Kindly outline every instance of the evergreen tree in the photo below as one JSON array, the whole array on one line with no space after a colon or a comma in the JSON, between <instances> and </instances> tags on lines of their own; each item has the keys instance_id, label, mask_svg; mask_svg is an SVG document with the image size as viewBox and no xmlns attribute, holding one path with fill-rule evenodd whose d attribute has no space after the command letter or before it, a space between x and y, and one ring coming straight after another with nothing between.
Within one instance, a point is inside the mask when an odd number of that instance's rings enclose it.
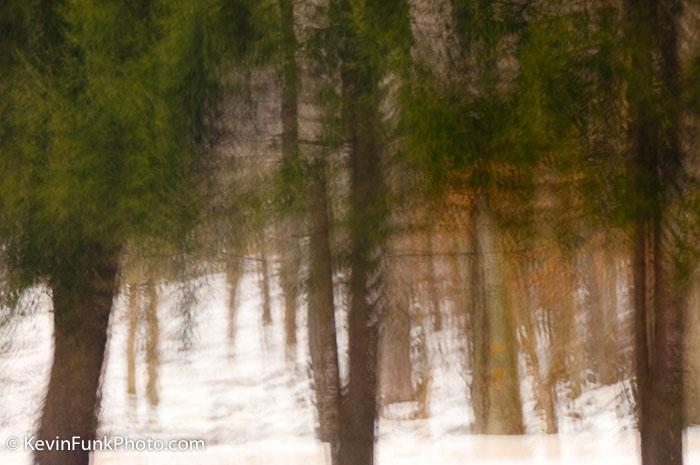
<instances>
[{"instance_id":1,"label":"evergreen tree","mask_svg":"<svg viewBox=\"0 0 700 465\"><path fill-rule=\"evenodd\" d=\"M164 251L188 241L201 216L203 202L201 184L220 82L220 67L243 52L255 36L251 18L251 6L243 2L206 1L195 4L177 1L127 2L99 2L87 1L29 3L14 28L30 31L11 48L12 68L3 81L4 114L6 133L0 142L0 194L2 257L11 274L11 289L14 295L31 285L44 284L51 290L54 309L54 360L38 437L45 438L80 436L84 441L95 437L100 380L110 312L116 291L121 256L127 241ZM44 464L88 464L88 452L36 452L35 461Z\"/></svg>"}]
</instances>

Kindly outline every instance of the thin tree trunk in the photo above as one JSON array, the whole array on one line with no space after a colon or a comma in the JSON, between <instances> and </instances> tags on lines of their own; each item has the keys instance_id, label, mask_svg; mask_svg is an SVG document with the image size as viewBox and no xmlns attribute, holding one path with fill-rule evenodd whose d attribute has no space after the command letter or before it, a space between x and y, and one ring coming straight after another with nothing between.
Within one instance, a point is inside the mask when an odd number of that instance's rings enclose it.
<instances>
[{"instance_id":1,"label":"thin tree trunk","mask_svg":"<svg viewBox=\"0 0 700 465\"><path fill-rule=\"evenodd\" d=\"M230 260L226 267L226 275L228 286L228 329L227 334L229 347L233 348L235 343L236 327L236 319L238 307L237 297L239 284L243 270L243 260L237 257L235 257L230 259Z\"/></svg>"},{"instance_id":2,"label":"thin tree trunk","mask_svg":"<svg viewBox=\"0 0 700 465\"><path fill-rule=\"evenodd\" d=\"M412 384L411 343L411 326L410 303L404 292L400 289L392 289L391 314L387 315L380 331L380 340L379 344L380 356L380 379L382 407L393 403L414 401L415 397Z\"/></svg>"},{"instance_id":3,"label":"thin tree trunk","mask_svg":"<svg viewBox=\"0 0 700 465\"><path fill-rule=\"evenodd\" d=\"M473 433L478 434L487 434L488 428L489 396L488 356L490 344L489 339L489 317L486 307L484 283L482 272L481 255L478 251L480 249L478 232L476 226L476 214L472 212L471 243L471 255L468 261L469 299L468 324L470 364L471 370L470 396L474 415Z\"/></svg>"},{"instance_id":4,"label":"thin tree trunk","mask_svg":"<svg viewBox=\"0 0 700 465\"><path fill-rule=\"evenodd\" d=\"M430 313L432 322L432 329L435 331L441 331L443 326L439 292L435 267L434 246L434 237L432 225L427 225L427 230L425 234L425 243L427 256L425 257L427 271L426 276L430 309Z\"/></svg>"},{"instance_id":5,"label":"thin tree trunk","mask_svg":"<svg viewBox=\"0 0 700 465\"><path fill-rule=\"evenodd\" d=\"M148 289L148 300L145 314L145 318L147 333L146 356L147 370L147 396L149 404L152 408L159 404L158 388L158 370L160 362L159 350L160 332L157 310L157 290L156 285L152 280L147 283Z\"/></svg>"},{"instance_id":6,"label":"thin tree trunk","mask_svg":"<svg viewBox=\"0 0 700 465\"><path fill-rule=\"evenodd\" d=\"M88 272L70 289L65 289L60 285L53 286L54 323L54 355L47 394L38 433L38 439L53 440L57 437L67 439L77 436L86 441L95 439L100 396L98 391L102 370L109 318L116 289L117 267L117 253L107 253L104 261ZM74 451L36 451L34 457L36 465L89 465L89 451L78 450Z\"/></svg>"},{"instance_id":7,"label":"thin tree trunk","mask_svg":"<svg viewBox=\"0 0 700 465\"><path fill-rule=\"evenodd\" d=\"M428 419L430 412L430 389L432 382L432 376L428 349L427 330L425 322L426 318L421 307L417 305L417 309L413 316L414 324L417 330L413 339L411 342L413 355L412 359L414 384L415 396L418 404L417 407L416 418L421 419Z\"/></svg>"},{"instance_id":8,"label":"thin tree trunk","mask_svg":"<svg viewBox=\"0 0 700 465\"><path fill-rule=\"evenodd\" d=\"M300 263L299 251L297 249L298 243L288 244L281 252L282 257L280 267L280 282L282 289L284 304L284 323L285 345L289 354L293 354L297 341L297 326L296 322L297 310L298 286ZM295 237L292 242L297 242Z\"/></svg>"},{"instance_id":9,"label":"thin tree trunk","mask_svg":"<svg viewBox=\"0 0 700 465\"><path fill-rule=\"evenodd\" d=\"M299 155L298 132L298 90L299 82L296 58L297 42L295 32L294 0L279 0L283 54L281 106L282 140L281 148L284 170L289 171L295 170ZM288 219L283 227L281 242L282 242L280 271L284 305L285 344L288 350L293 353L293 348L297 343L296 328L296 322L298 287L300 268L300 253L298 241L298 223L292 219Z\"/></svg>"},{"instance_id":10,"label":"thin tree trunk","mask_svg":"<svg viewBox=\"0 0 700 465\"><path fill-rule=\"evenodd\" d=\"M606 346L605 342L606 326L612 322L605 318L602 307L603 303L601 278L598 274L594 261L594 251L585 249L577 265L577 270L580 274L582 283L585 290L582 304L578 311L584 315L586 337L584 341L586 363L585 367L586 373L594 373L594 379L587 380L602 383L604 370L610 365L610 358L614 353L604 353Z\"/></svg>"},{"instance_id":11,"label":"thin tree trunk","mask_svg":"<svg viewBox=\"0 0 700 465\"><path fill-rule=\"evenodd\" d=\"M638 426L642 442L649 435L648 424L644 419L644 413L649 409L646 405L649 401L650 356L649 351L649 325L647 318L650 313L651 294L649 283L652 274L649 265L648 253L649 245L647 226L642 223L635 232L633 258L633 287L634 295L633 302L635 310L634 326L635 348L636 404L637 404Z\"/></svg>"},{"instance_id":12,"label":"thin tree trunk","mask_svg":"<svg viewBox=\"0 0 700 465\"><path fill-rule=\"evenodd\" d=\"M308 320L309 348L319 422L318 436L320 440L330 444L332 461L334 465L338 464L339 437L340 381L339 376L334 299L332 257L325 174L322 161L317 161L314 172L312 203L310 207L309 236Z\"/></svg>"},{"instance_id":13,"label":"thin tree trunk","mask_svg":"<svg viewBox=\"0 0 700 465\"><path fill-rule=\"evenodd\" d=\"M132 396L136 396L136 364L137 342L137 335L139 316L139 298L138 300L139 291L137 283L128 285L128 306L127 310L128 314L127 352L127 393Z\"/></svg>"},{"instance_id":14,"label":"thin tree trunk","mask_svg":"<svg viewBox=\"0 0 700 465\"><path fill-rule=\"evenodd\" d=\"M624 380L621 369L624 365L620 348L623 337L618 318L617 302L618 298L618 285L617 258L614 254L598 252L595 257L595 272L599 277L603 291L601 306L601 318L607 322L602 335L603 339L600 349L605 357L601 358L601 382L605 385L612 385Z\"/></svg>"},{"instance_id":15,"label":"thin tree trunk","mask_svg":"<svg viewBox=\"0 0 700 465\"><path fill-rule=\"evenodd\" d=\"M271 300L269 261L267 255L266 244L260 244L260 250L261 256L259 264L259 275L260 289L262 296L262 321L264 326L268 326L272 324Z\"/></svg>"}]
</instances>

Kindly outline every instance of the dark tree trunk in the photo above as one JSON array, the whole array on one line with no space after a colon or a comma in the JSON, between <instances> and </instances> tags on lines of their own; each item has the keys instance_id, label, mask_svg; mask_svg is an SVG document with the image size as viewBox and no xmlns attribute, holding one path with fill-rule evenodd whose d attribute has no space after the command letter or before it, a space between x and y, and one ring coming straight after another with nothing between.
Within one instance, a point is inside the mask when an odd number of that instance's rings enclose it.
<instances>
[{"instance_id":1,"label":"dark tree trunk","mask_svg":"<svg viewBox=\"0 0 700 465\"><path fill-rule=\"evenodd\" d=\"M692 300L689 302L686 342L686 365L685 363L687 384L686 397L686 425L700 425L700 288L698 284L697 270L693 280Z\"/></svg>"},{"instance_id":2,"label":"dark tree trunk","mask_svg":"<svg viewBox=\"0 0 700 465\"><path fill-rule=\"evenodd\" d=\"M636 349L637 353L636 362L638 417L641 440L642 460L643 465L683 464L683 447L682 434L684 418L683 349L684 338L685 290L674 284L673 264L660 242L660 229L658 224L648 223L637 236L637 246L635 252L635 269Z\"/></svg>"},{"instance_id":3,"label":"dark tree trunk","mask_svg":"<svg viewBox=\"0 0 700 465\"><path fill-rule=\"evenodd\" d=\"M685 291L675 278L674 264L661 240L662 228L657 221L648 221L639 225L636 232L633 270L634 288L636 367L638 420L641 439L642 461L643 465L679 464L683 463L682 435L684 414L683 351L684 333Z\"/></svg>"},{"instance_id":4,"label":"dark tree trunk","mask_svg":"<svg viewBox=\"0 0 700 465\"><path fill-rule=\"evenodd\" d=\"M67 439L77 436L86 441L95 439L100 396L99 389L106 343L109 318L116 289L117 265L117 254L111 253L99 264L82 276L70 290L58 285L53 286L54 326L54 356L46 398L37 438L53 441L56 437ZM89 451L36 451L34 457L36 465L89 465Z\"/></svg>"},{"instance_id":5,"label":"dark tree trunk","mask_svg":"<svg viewBox=\"0 0 700 465\"><path fill-rule=\"evenodd\" d=\"M380 273L380 265L384 244L385 212L382 166L378 86L380 73L361 52L358 32L347 27L341 69L343 101L343 117L349 136L350 200L350 255L348 260L350 272L348 291L350 299L348 322L349 332L349 381L342 407L341 436L339 457L341 465L370 465L374 464L375 432L377 413L377 351L379 322L384 291ZM353 21L348 0L341 0L342 9L347 15L345 21Z\"/></svg>"},{"instance_id":6,"label":"dark tree trunk","mask_svg":"<svg viewBox=\"0 0 700 465\"><path fill-rule=\"evenodd\" d=\"M338 463L337 455L339 447L340 386L334 305L333 272L325 174L322 161L317 161L314 173L312 203L310 207L309 240L308 321L309 347L319 422L318 436L320 440L330 444L333 465Z\"/></svg>"},{"instance_id":7,"label":"dark tree trunk","mask_svg":"<svg viewBox=\"0 0 700 465\"><path fill-rule=\"evenodd\" d=\"M281 104L282 139L281 144L282 157L285 173L295 171L298 160L299 151L298 134L298 74L296 58L297 42L295 32L294 0L279 0L283 53ZM297 342L296 327L297 300L300 269L300 259L298 223L292 219L288 219L281 229L281 260L280 269L284 306L285 343L289 351L293 353L293 349Z\"/></svg>"},{"instance_id":8,"label":"dark tree trunk","mask_svg":"<svg viewBox=\"0 0 700 465\"><path fill-rule=\"evenodd\" d=\"M378 313L376 264L371 257L370 245L364 232L356 230L354 234L351 260L349 328L349 380L347 394L344 400L340 452L341 465L372 465L374 461L375 430L377 399L377 367ZM360 178L369 178L366 161L366 152L353 161L359 162L354 171L354 188L367 193L368 188ZM361 210L366 206L365 202L353 202L355 211ZM357 199L363 195L354 195Z\"/></svg>"},{"instance_id":9,"label":"dark tree trunk","mask_svg":"<svg viewBox=\"0 0 700 465\"><path fill-rule=\"evenodd\" d=\"M644 90L633 86L630 91L631 129L634 155L631 162L631 171L641 201L637 211L637 222L634 240L634 263L637 396L643 465L683 464L683 442L684 394L683 371L684 326L686 290L676 239L679 235L673 216L674 206L682 192L683 163L680 145L680 69L678 59L678 25L683 4L678 0L653 0L637 1L627 0L626 5L627 19L636 27L628 32L633 44L641 53L632 55L632 66L644 72L648 79L642 83L632 82L632 86L644 85ZM659 107L650 110L647 99L633 100L639 91L642 95L653 86Z\"/></svg>"}]
</instances>

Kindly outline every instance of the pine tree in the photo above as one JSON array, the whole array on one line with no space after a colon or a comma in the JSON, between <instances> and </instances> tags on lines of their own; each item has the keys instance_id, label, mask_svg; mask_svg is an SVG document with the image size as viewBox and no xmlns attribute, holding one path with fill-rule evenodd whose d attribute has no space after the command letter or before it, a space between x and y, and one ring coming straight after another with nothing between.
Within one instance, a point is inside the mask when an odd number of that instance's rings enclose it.
<instances>
[{"instance_id":1,"label":"pine tree","mask_svg":"<svg viewBox=\"0 0 700 465\"><path fill-rule=\"evenodd\" d=\"M14 46L11 55L17 59L3 89L8 133L0 142L0 200L3 261L10 271L12 296L32 285L45 284L51 292L54 310L54 358L38 438L81 436L85 441L95 437L100 381L110 312L116 292L120 261L127 241L167 253L192 238L191 232L201 216L203 160L209 145L221 64L242 52L255 36L246 2L203 2L196 7L187 2L30 2L19 24L32 32ZM46 451L35 454L36 463L67 464L88 464L88 452L65 453Z\"/></svg>"}]
</instances>

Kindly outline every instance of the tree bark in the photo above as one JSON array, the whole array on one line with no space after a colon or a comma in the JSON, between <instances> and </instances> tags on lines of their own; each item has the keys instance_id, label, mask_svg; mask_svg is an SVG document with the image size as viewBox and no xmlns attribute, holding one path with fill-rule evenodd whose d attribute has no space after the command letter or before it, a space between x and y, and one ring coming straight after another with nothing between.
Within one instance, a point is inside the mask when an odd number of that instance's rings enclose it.
<instances>
[{"instance_id":1,"label":"tree bark","mask_svg":"<svg viewBox=\"0 0 700 465\"><path fill-rule=\"evenodd\" d=\"M678 58L678 24L683 4L678 0L629 0L625 3L627 19L636 27L627 34L639 52L632 55L632 66L641 71L646 79L642 84L648 87L653 85L658 106L651 112L646 99L633 100L637 92L644 94L647 90L633 87L630 93L631 122L630 127L633 144L633 155L630 168L641 201L636 214L637 221L634 233L634 271L636 328L636 373L642 465L683 464L684 385L683 378L684 317L687 296L676 237L673 210L679 196L683 196L681 176L684 168L680 144L680 70Z\"/></svg>"},{"instance_id":2,"label":"tree bark","mask_svg":"<svg viewBox=\"0 0 700 465\"><path fill-rule=\"evenodd\" d=\"M520 395L520 379L518 371L517 348L513 316L500 268L501 264L495 248L495 237L485 206L482 200L471 214L472 256L469 273L471 301L471 310L468 315L471 332L472 378L470 389L475 421L473 429L476 434L523 434L524 428Z\"/></svg>"},{"instance_id":3,"label":"tree bark","mask_svg":"<svg viewBox=\"0 0 700 465\"><path fill-rule=\"evenodd\" d=\"M324 165L322 160L317 160L312 187L309 227L309 239L308 318L308 337L319 422L318 436L320 440L330 444L332 461L334 465L338 464L340 413L340 385L334 300L333 275L330 230L328 218L328 207Z\"/></svg>"},{"instance_id":4,"label":"tree bark","mask_svg":"<svg viewBox=\"0 0 700 465\"><path fill-rule=\"evenodd\" d=\"M47 394L37 437L44 440L69 439L76 435L86 442L95 439L100 396L99 389L106 343L109 318L116 289L118 262L116 253L107 253L102 263L97 264L68 289L61 285L52 285L54 313L54 356ZM38 451L33 455L36 465L89 465L89 451Z\"/></svg>"},{"instance_id":5,"label":"tree bark","mask_svg":"<svg viewBox=\"0 0 700 465\"><path fill-rule=\"evenodd\" d=\"M488 349L488 414L487 433L492 434L522 434L524 430L520 392L520 379L518 370L517 343L514 332L513 317L501 270L502 260L498 256L495 246L496 240L492 225L484 206L477 207L476 232L479 238L477 252L483 273L484 297L488 314L488 345L483 348Z\"/></svg>"},{"instance_id":6,"label":"tree bark","mask_svg":"<svg viewBox=\"0 0 700 465\"><path fill-rule=\"evenodd\" d=\"M345 42L341 58L341 80L343 107L343 118L349 137L350 199L350 255L348 260L350 272L348 291L350 300L348 321L349 333L349 380L342 407L341 438L339 455L340 465L370 465L374 464L375 432L377 413L377 351L379 323L384 292L380 271L380 262L383 254L386 213L384 203L384 188L382 170L379 101L377 88L381 75L362 53L357 31L345 23ZM352 7L348 0L340 0L341 7L347 22L354 21Z\"/></svg>"},{"instance_id":7,"label":"tree bark","mask_svg":"<svg viewBox=\"0 0 700 465\"><path fill-rule=\"evenodd\" d=\"M660 226L651 222L642 231L647 234L638 233L638 245L635 251L635 306L637 315L636 332L636 362L638 414L643 465L683 464L683 445L682 434L684 419L683 348L684 340L685 289L674 285L673 261L660 242ZM653 325L648 321L653 318Z\"/></svg>"},{"instance_id":8,"label":"tree bark","mask_svg":"<svg viewBox=\"0 0 700 465\"><path fill-rule=\"evenodd\" d=\"M287 172L295 171L299 153L298 130L298 92L299 82L296 58L297 42L295 32L295 25L294 4L293 0L279 0L279 4L281 24L283 60L282 71L281 110L282 135L281 148L283 164L283 169ZM298 223L291 218L285 221L281 232L280 269L284 306L285 343L288 350L292 351L297 342L296 327L297 302L300 268L300 259Z\"/></svg>"}]
</instances>

